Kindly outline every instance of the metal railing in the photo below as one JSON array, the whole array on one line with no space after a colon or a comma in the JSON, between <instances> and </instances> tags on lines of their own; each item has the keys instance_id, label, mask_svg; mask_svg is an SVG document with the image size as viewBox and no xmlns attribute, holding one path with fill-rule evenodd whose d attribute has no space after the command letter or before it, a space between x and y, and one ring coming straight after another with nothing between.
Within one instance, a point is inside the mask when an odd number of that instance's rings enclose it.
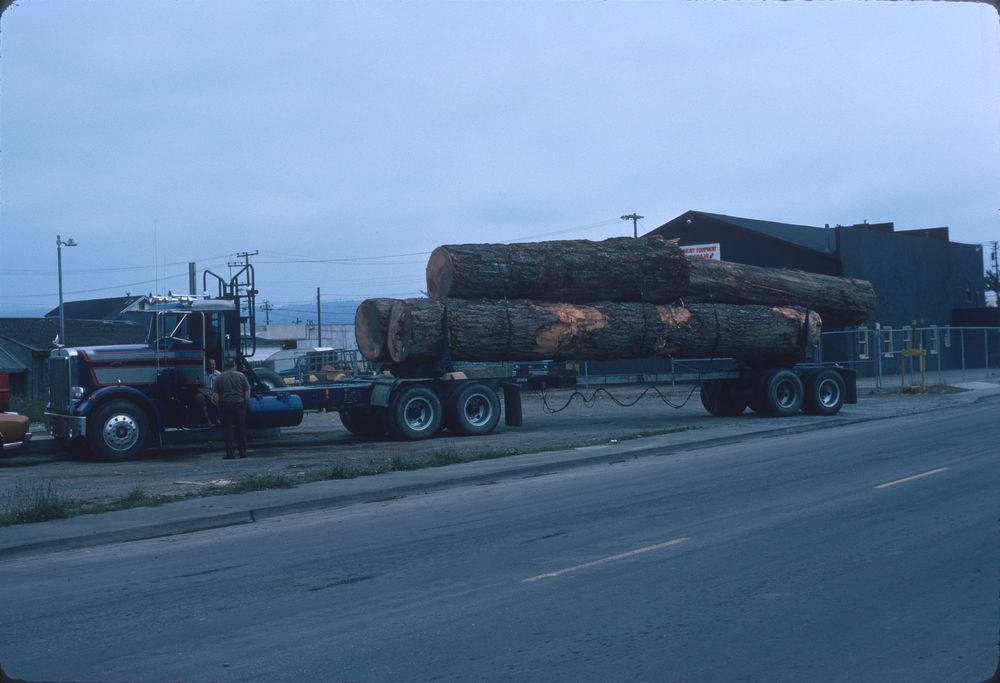
<instances>
[{"instance_id":1,"label":"metal railing","mask_svg":"<svg viewBox=\"0 0 1000 683\"><path fill-rule=\"evenodd\" d=\"M907 326L899 327L877 325L873 328L865 327L823 333L816 354L817 363L824 365L838 365L857 370L859 379L872 379L878 391L897 385L904 389L929 384L942 385L973 381L994 381L1000 378L1000 327Z\"/></svg>"}]
</instances>

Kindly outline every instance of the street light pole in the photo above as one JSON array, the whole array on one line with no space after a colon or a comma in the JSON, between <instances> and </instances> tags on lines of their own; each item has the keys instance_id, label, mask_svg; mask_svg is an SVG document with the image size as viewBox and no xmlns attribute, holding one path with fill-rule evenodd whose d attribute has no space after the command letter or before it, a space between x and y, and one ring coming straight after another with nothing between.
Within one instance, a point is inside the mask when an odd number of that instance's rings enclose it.
<instances>
[{"instance_id":1,"label":"street light pole","mask_svg":"<svg viewBox=\"0 0 1000 683\"><path fill-rule=\"evenodd\" d=\"M61 236L57 235L57 262L58 276L59 298L59 345L66 346L63 298L62 268L61 249L64 246L69 247L78 246L72 238L65 241L61 241Z\"/></svg>"}]
</instances>

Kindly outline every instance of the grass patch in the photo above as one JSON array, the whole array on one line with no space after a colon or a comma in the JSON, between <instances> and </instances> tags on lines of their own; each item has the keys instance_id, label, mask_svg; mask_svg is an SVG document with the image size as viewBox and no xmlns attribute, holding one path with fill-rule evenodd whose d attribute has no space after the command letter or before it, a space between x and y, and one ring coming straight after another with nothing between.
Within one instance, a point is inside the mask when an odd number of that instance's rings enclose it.
<instances>
[{"instance_id":1,"label":"grass patch","mask_svg":"<svg viewBox=\"0 0 1000 683\"><path fill-rule=\"evenodd\" d=\"M225 486L218 487L214 492L221 494L234 494L279 489L295 488L298 484L294 479L286 475L267 473L247 475Z\"/></svg>"},{"instance_id":2,"label":"grass patch","mask_svg":"<svg viewBox=\"0 0 1000 683\"><path fill-rule=\"evenodd\" d=\"M107 502L84 504L79 510L79 514L93 514L131 509L142 507L153 507L183 499L189 496L179 496L152 494L139 487L134 487L125 495Z\"/></svg>"},{"instance_id":3,"label":"grass patch","mask_svg":"<svg viewBox=\"0 0 1000 683\"><path fill-rule=\"evenodd\" d=\"M409 471L426 468L427 465L415 460L411 461L405 460L398 456L394 456L390 462L388 467L388 471Z\"/></svg>"},{"instance_id":4,"label":"grass patch","mask_svg":"<svg viewBox=\"0 0 1000 683\"><path fill-rule=\"evenodd\" d=\"M38 483L28 486L17 483L13 491L6 497L0 510L0 526L47 521L57 519L65 519L77 514L78 506L75 500L59 494L53 482L49 481L45 484Z\"/></svg>"}]
</instances>

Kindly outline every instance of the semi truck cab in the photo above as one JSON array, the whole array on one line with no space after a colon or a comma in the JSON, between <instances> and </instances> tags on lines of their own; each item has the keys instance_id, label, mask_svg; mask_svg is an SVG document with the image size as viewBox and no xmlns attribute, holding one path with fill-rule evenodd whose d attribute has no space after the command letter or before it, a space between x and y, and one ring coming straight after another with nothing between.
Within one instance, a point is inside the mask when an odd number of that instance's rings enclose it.
<instances>
[{"instance_id":1,"label":"semi truck cab","mask_svg":"<svg viewBox=\"0 0 1000 683\"><path fill-rule=\"evenodd\" d=\"M49 359L50 398L45 415L49 434L66 442L84 442L94 456L107 460L129 459L147 446L155 433L159 439L166 429L206 427L193 399L202 386L208 359L214 359L220 368L232 360L248 376L255 393L248 410L248 426L292 426L300 423L303 413L301 401L294 396L264 396L269 389L244 362L239 298L199 298L188 296L147 296L135 302L124 313L126 318L145 321L149 328L146 343L140 344L53 349Z\"/></svg>"}]
</instances>

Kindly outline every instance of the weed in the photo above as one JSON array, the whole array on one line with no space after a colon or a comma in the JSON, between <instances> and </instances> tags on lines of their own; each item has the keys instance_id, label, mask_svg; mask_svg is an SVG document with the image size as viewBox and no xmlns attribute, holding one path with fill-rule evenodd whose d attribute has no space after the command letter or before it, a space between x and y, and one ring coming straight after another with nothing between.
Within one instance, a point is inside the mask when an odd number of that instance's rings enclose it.
<instances>
[{"instance_id":1,"label":"weed","mask_svg":"<svg viewBox=\"0 0 1000 683\"><path fill-rule=\"evenodd\" d=\"M71 517L76 513L78 506L75 500L63 496L58 493L52 481L45 484L37 483L27 487L19 483L15 484L13 492L8 495L0 509L0 526L7 526L15 524L38 522Z\"/></svg>"},{"instance_id":2,"label":"weed","mask_svg":"<svg viewBox=\"0 0 1000 683\"><path fill-rule=\"evenodd\" d=\"M408 461L398 456L394 456L391 461L388 467L388 471L410 471L424 468L426 465L416 461ZM377 467L375 471L379 471Z\"/></svg>"},{"instance_id":3,"label":"weed","mask_svg":"<svg viewBox=\"0 0 1000 683\"><path fill-rule=\"evenodd\" d=\"M216 493L227 494L242 493L284 488L294 488L297 484L295 480L285 475L268 473L246 475L227 485L219 487L215 490Z\"/></svg>"},{"instance_id":4,"label":"weed","mask_svg":"<svg viewBox=\"0 0 1000 683\"><path fill-rule=\"evenodd\" d=\"M183 499L187 496L177 496L154 494L150 494L140 487L135 487L125 495L105 503L93 503L82 505L79 511L82 514L92 514L125 510L140 507L152 507Z\"/></svg>"}]
</instances>

